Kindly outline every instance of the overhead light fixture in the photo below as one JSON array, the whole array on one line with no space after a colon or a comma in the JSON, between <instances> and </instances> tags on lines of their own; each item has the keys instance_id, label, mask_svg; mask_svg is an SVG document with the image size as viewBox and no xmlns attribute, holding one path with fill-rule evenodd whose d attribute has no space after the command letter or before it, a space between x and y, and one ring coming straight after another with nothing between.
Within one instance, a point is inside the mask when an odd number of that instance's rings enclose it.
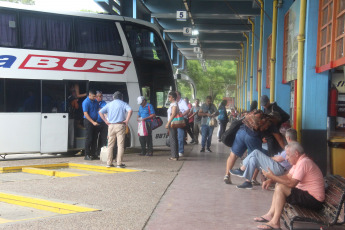
<instances>
[{"instance_id":1,"label":"overhead light fixture","mask_svg":"<svg viewBox=\"0 0 345 230\"><path fill-rule=\"evenodd\" d=\"M195 29L196 30L192 30L192 35L198 35L199 33L199 31Z\"/></svg>"}]
</instances>

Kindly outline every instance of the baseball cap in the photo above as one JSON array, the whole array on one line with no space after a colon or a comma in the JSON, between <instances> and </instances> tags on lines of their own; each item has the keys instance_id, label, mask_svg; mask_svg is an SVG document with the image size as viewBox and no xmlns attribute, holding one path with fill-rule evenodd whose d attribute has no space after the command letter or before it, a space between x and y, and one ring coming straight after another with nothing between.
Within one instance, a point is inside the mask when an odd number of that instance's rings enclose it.
<instances>
[{"instance_id":1,"label":"baseball cap","mask_svg":"<svg viewBox=\"0 0 345 230\"><path fill-rule=\"evenodd\" d=\"M269 99L267 95L262 95L260 99L261 106L263 106L267 105L268 102L269 104Z\"/></svg>"},{"instance_id":2,"label":"baseball cap","mask_svg":"<svg viewBox=\"0 0 345 230\"><path fill-rule=\"evenodd\" d=\"M137 104L140 105L143 101L145 99L144 96L139 96L137 99Z\"/></svg>"}]
</instances>

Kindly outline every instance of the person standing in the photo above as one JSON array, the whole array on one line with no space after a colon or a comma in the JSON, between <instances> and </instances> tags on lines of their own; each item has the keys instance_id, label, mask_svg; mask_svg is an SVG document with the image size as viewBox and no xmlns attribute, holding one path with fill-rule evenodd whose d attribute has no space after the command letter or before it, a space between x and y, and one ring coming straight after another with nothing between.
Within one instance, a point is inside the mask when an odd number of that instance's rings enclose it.
<instances>
[{"instance_id":1,"label":"person standing","mask_svg":"<svg viewBox=\"0 0 345 230\"><path fill-rule=\"evenodd\" d=\"M109 103L99 111L99 113L102 119L108 126L108 154L107 167L114 167L113 162L113 149L116 140L118 145L117 160L117 165L116 167L125 169L126 165L122 163L123 153L124 155L125 136L125 132L128 125L129 120L132 115L132 109L128 104L123 101L123 94L117 90L113 95L113 101ZM104 114L108 114L108 120L105 118Z\"/></svg>"},{"instance_id":2,"label":"person standing","mask_svg":"<svg viewBox=\"0 0 345 230\"><path fill-rule=\"evenodd\" d=\"M227 100L223 100L220 105L218 109L219 115L218 114L219 126L217 136L218 137L218 141L221 142L221 137L225 131L226 129L227 124L229 119L228 118L226 108L225 106L227 105Z\"/></svg>"},{"instance_id":3,"label":"person standing","mask_svg":"<svg viewBox=\"0 0 345 230\"><path fill-rule=\"evenodd\" d=\"M186 102L181 97L181 93L177 91L176 92L177 98L176 100L178 104L179 110L179 111L186 120L187 117L188 112L189 114L189 109ZM182 157L184 156L184 149L185 133L185 129L183 128L179 128L177 129L178 135L178 142L179 152L179 156Z\"/></svg>"},{"instance_id":4,"label":"person standing","mask_svg":"<svg viewBox=\"0 0 345 230\"><path fill-rule=\"evenodd\" d=\"M97 139L96 157L99 158L100 156L101 148L107 144L107 136L108 130L107 132L108 127L104 121L102 119L98 113L97 123L99 124L96 128L96 137L98 140ZM98 103L99 107L99 109L101 109L107 104L103 99L103 95L101 91L96 91L96 99Z\"/></svg>"},{"instance_id":5,"label":"person standing","mask_svg":"<svg viewBox=\"0 0 345 230\"><path fill-rule=\"evenodd\" d=\"M83 101L82 106L82 107L84 114L84 126L86 130L85 151L85 160L92 160L96 158L96 154L97 132L96 126L99 126L99 123L97 123L98 114L99 106L97 100L95 100L96 96L96 94L94 90L89 90L89 94L87 98Z\"/></svg>"},{"instance_id":6,"label":"person standing","mask_svg":"<svg viewBox=\"0 0 345 230\"><path fill-rule=\"evenodd\" d=\"M142 148L141 153L138 155L145 156L152 156L153 154L153 147L151 121L152 123L152 118L155 117L155 112L153 107L151 104L147 103L147 100L142 96L138 96L137 101L138 105L140 105L138 114L137 121L145 121L148 134L148 136L139 136L139 140ZM148 149L146 150L146 144Z\"/></svg>"},{"instance_id":7,"label":"person standing","mask_svg":"<svg viewBox=\"0 0 345 230\"><path fill-rule=\"evenodd\" d=\"M171 125L172 120L173 120L178 113L178 105L176 99L177 99L177 95L176 92L169 92L168 97L169 102L170 100L170 105L168 111L167 110L168 121L165 127L169 130L170 145L171 153L171 157L168 159L177 161L179 159L179 155L178 136L178 132L176 128L172 128Z\"/></svg>"},{"instance_id":8,"label":"person standing","mask_svg":"<svg viewBox=\"0 0 345 230\"><path fill-rule=\"evenodd\" d=\"M187 132L191 138L192 139L190 143L194 143L193 124L194 126L194 118L189 116L192 112L192 105L189 101L189 98L185 97L187 98L184 99L189 109L189 112L187 116L187 119L185 119L186 123L186 128L185 126L186 134L185 138L187 141Z\"/></svg>"},{"instance_id":9,"label":"person standing","mask_svg":"<svg viewBox=\"0 0 345 230\"><path fill-rule=\"evenodd\" d=\"M197 144L199 143L198 138L201 131L201 118L198 114L199 110L200 110L199 99L196 99L195 102L195 106L192 107L192 114L189 116L194 118L194 126L193 130L194 134L194 143Z\"/></svg>"},{"instance_id":10,"label":"person standing","mask_svg":"<svg viewBox=\"0 0 345 230\"><path fill-rule=\"evenodd\" d=\"M211 96L207 96L206 98L206 102L202 105L198 113L198 115L202 117L201 119L201 123L202 143L202 147L200 151L201 152L205 152L205 146L207 142L206 151L208 152L212 152L210 148L211 144L212 136L214 127L209 125L209 123L211 118L215 118L219 113L216 107L212 102L212 98Z\"/></svg>"}]
</instances>

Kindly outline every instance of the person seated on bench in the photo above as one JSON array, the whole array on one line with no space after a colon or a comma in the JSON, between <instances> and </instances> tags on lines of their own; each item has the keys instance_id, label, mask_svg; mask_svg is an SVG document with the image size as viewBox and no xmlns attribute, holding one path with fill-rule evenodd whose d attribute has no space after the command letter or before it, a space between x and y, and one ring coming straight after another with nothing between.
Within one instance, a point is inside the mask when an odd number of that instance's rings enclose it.
<instances>
[{"instance_id":1,"label":"person seated on bench","mask_svg":"<svg viewBox=\"0 0 345 230\"><path fill-rule=\"evenodd\" d=\"M243 164L239 169L230 170L230 174L246 178L246 181L242 185L238 185L237 188L242 189L252 189L253 186L251 181L254 174L255 169L259 169L261 168L267 170L269 167L275 175L279 176L284 174L292 167L286 159L286 150L272 157L269 157L264 153L259 150L255 150L251 153L244 159ZM295 142L297 141L297 133L295 129L287 129L285 135L285 137L288 143Z\"/></svg>"},{"instance_id":2,"label":"person seated on bench","mask_svg":"<svg viewBox=\"0 0 345 230\"><path fill-rule=\"evenodd\" d=\"M274 175L272 171L268 167L268 171L262 170L263 174L268 180L263 183L262 187L266 188L272 181L277 183L274 192L271 206L268 212L262 216L254 218L254 221L259 222L267 222L266 224L260 225L259 224L258 229L280 229L280 219L282 211L286 202L293 205L298 205L305 208L316 210L320 210L325 199L325 190L323 176L321 171L317 165L309 158L306 155L302 146L297 142L293 142L286 145L287 160L293 165L288 174L285 174L281 176Z\"/></svg>"}]
</instances>

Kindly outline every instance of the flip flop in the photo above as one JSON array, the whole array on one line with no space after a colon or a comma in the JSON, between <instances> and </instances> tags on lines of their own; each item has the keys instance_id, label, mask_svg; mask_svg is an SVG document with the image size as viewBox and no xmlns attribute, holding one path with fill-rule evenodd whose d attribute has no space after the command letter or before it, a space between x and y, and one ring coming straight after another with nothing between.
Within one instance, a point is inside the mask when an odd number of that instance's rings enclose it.
<instances>
[{"instance_id":1,"label":"flip flop","mask_svg":"<svg viewBox=\"0 0 345 230\"><path fill-rule=\"evenodd\" d=\"M280 226L279 228L275 228L267 224L262 224L264 225L260 225L256 227L260 230L281 230Z\"/></svg>"},{"instance_id":2,"label":"flip flop","mask_svg":"<svg viewBox=\"0 0 345 230\"><path fill-rule=\"evenodd\" d=\"M261 216L262 217L255 217L254 220L255 222L266 223L270 221L268 220Z\"/></svg>"}]
</instances>

